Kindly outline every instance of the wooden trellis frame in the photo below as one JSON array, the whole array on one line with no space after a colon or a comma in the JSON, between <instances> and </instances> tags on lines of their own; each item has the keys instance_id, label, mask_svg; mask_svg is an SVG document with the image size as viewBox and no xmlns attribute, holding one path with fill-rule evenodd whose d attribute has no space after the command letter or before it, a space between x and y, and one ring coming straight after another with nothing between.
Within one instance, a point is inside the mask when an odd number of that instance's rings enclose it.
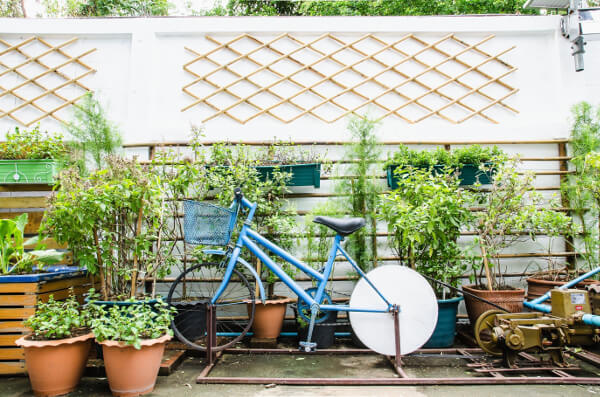
<instances>
[{"instance_id":1,"label":"wooden trellis frame","mask_svg":"<svg viewBox=\"0 0 600 397\"><path fill-rule=\"evenodd\" d=\"M209 34L204 37L216 47L204 53L185 47L195 58L183 65L183 69L195 78L181 89L194 100L182 109L182 112L202 104L215 111L201 121L206 122L219 116L224 115L242 124L266 114L283 123L290 123L308 114L326 123L333 123L370 105L374 105L384 112L378 119L393 115L411 124L421 121L435 115L453 124L461 123L475 116L497 124L485 111L497 105L513 113L519 112L504 101L519 90L502 80L518 69L502 60L502 56L516 47L511 47L493 54L478 48L495 37L491 34L471 45L451 33L430 43L412 34L408 34L398 39L389 42L373 34L365 34L350 42L330 33L326 33L306 43L290 33L283 33L266 42L246 32L228 41L221 41ZM426 114L411 119L399 112L410 105L417 105ZM297 89L292 95L284 96L274 91L273 87L287 82ZM356 89L366 84L374 84L384 91L370 97ZM412 76L397 68L409 62L415 63L424 69ZM192 66L200 61L206 61L214 66L208 73L200 74L192 70ZM480 68L489 63L496 63L505 70L495 77ZM238 62L252 63L256 68L243 75L231 67ZM459 107L467 115L459 119L454 119L441 112L452 107ZM380 99L389 94L395 95L403 101L401 105L393 107L384 104ZM302 106L296 99L306 94L319 98L319 102L311 106ZM440 90L451 84L461 87L466 93L454 97ZM337 70L325 75L315 67L322 62L329 62L337 65ZM261 106L254 98L263 92L277 101L273 105ZM273 111L284 105L292 106L298 113L286 118ZM211 99L222 92L234 100L230 105L220 106ZM424 103L423 99L429 95L436 95L446 103L435 108ZM395 73L402 80L395 84L387 84L377 78L386 73ZM381 68L375 73L368 74L358 69L359 65L367 62L376 64ZM452 75L439 68L448 63L454 63L461 66L462 72ZM236 94L231 88L239 84L248 84L253 87L253 91L244 95ZM438 46L448 40L462 48L452 55ZM234 44L242 39L256 44L254 48L245 52L235 48ZM232 82L222 83L213 76L220 71L225 71L236 77ZM379 44L377 51L368 53L357 46L366 40ZM422 76L430 72L434 73L444 81L436 85L425 83ZM249 106L254 112L246 118L237 117L234 112L238 106ZM265 85L260 84L252 78L263 72L275 78L273 82ZM315 45L324 40L336 43L339 47L327 53ZM431 52L442 58L439 62L428 64L417 56ZM211 92L202 96L193 92L192 88L200 83L213 87ZM413 96L401 89L409 84L416 84L426 92ZM349 51L359 58L355 61L347 64L334 56ZM327 104L338 110L329 118L319 115L316 111ZM505 93L495 97L482 90L491 85L501 86ZM277 69L277 64L284 61L292 63L297 68L287 74ZM483 60L472 64L458 57L470 52L475 53ZM343 84L340 74L351 72L359 81L353 84ZM478 109L464 100L472 95L487 102ZM329 96L319 89L325 84L334 84L340 91ZM384 62L379 56L386 53L393 53L401 58L397 63ZM465 82L464 77L470 73L476 73L483 81L476 85ZM276 58L262 63L255 55L262 51L267 51ZM405 42L416 43L420 48L411 54L400 47ZM277 43L283 40L293 43L296 48L286 51L277 48ZM318 80L309 84L303 81L299 73L308 71ZM358 105L350 106L344 103L342 96L349 94L359 101ZM300 57L302 50L310 52L318 58L310 62L303 61ZM234 58L222 63L213 56L218 53L226 53Z\"/></svg>"},{"instance_id":2,"label":"wooden trellis frame","mask_svg":"<svg viewBox=\"0 0 600 397\"><path fill-rule=\"evenodd\" d=\"M18 43L12 44L0 38L0 42L5 48L0 51L0 77L12 73L20 78L22 82L10 87L0 86L0 97L11 96L17 99L21 103L9 109L0 109L0 118L9 117L15 121L27 127L47 117L51 117L60 122L65 122L55 114L60 110L75 103L91 89L81 82L83 78L97 71L80 59L94 52L96 48L89 49L77 55L71 55L62 49L78 41L75 37L56 45L51 44L39 36L33 36ZM18 117L14 113L28 106L30 106L43 114L26 122ZM70 85L76 86L86 92L71 99L56 92ZM36 102L47 96L52 96L60 100L62 104L50 109L46 109ZM46 70L34 76L28 76L19 69L32 63L34 63ZM31 84L43 92L32 98L28 98L16 91ZM25 60L15 66L9 66L2 59L3 55L17 53ZM83 68L83 72L74 77L70 77L60 70L70 64L76 64ZM27 45L36 41L47 48L37 55L31 55L23 48ZM66 60L55 66L50 66L41 59L51 54L58 54ZM64 81L51 87L38 81L48 75L54 75Z\"/></svg>"}]
</instances>

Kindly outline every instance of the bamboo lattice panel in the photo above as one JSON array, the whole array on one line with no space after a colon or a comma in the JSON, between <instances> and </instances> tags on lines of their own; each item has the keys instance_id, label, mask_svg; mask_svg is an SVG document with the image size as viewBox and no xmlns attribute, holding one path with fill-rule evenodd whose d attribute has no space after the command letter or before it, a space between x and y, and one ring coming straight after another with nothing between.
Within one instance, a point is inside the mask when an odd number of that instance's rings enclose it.
<instances>
[{"instance_id":1,"label":"bamboo lattice panel","mask_svg":"<svg viewBox=\"0 0 600 397\"><path fill-rule=\"evenodd\" d=\"M394 116L413 124L435 115L455 125L476 116L493 123L499 122L487 113L496 106L510 113L519 112L506 101L519 90L506 82L507 77L518 69L500 58L514 47L492 52L481 47L495 37L491 35L470 44L451 34L429 42L411 33L394 40L369 33L352 40L346 36L327 33L309 40L286 33L267 39L245 33L228 40L206 35L205 39L212 45L212 49L202 52L186 47L194 58L183 66L184 70L193 76L193 80L183 87L183 91L194 100L182 109L182 112L199 105L204 108L203 122L224 115L242 124L266 114L286 124L309 115L329 124L353 113L376 110L376 119Z\"/></svg>"},{"instance_id":2,"label":"bamboo lattice panel","mask_svg":"<svg viewBox=\"0 0 600 397\"><path fill-rule=\"evenodd\" d=\"M73 104L90 90L81 80L96 71L81 59L97 50L91 49L72 55L64 49L76 42L78 38L73 38L58 44L52 44L40 37L34 36L14 44L0 39L0 118L8 117L25 126L29 126L47 117L51 117L60 122L64 122L56 113Z\"/></svg>"}]
</instances>

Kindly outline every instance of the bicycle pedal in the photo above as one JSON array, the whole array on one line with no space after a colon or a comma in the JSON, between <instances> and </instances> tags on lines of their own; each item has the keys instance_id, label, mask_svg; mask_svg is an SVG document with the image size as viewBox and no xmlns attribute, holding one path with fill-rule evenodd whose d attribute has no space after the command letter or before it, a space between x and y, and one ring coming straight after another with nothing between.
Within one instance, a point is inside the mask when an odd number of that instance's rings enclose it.
<instances>
[{"instance_id":1,"label":"bicycle pedal","mask_svg":"<svg viewBox=\"0 0 600 397\"><path fill-rule=\"evenodd\" d=\"M308 353L311 352L315 352L316 350L317 344L314 342L299 342L300 347L299 348L300 351L303 351Z\"/></svg>"}]
</instances>

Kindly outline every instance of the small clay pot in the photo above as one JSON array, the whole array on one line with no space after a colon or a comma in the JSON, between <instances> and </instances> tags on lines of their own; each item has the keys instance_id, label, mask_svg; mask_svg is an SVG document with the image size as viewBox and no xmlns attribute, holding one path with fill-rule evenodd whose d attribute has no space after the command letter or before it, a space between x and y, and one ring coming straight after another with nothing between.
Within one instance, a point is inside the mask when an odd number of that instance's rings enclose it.
<instances>
[{"instance_id":1,"label":"small clay pot","mask_svg":"<svg viewBox=\"0 0 600 397\"><path fill-rule=\"evenodd\" d=\"M538 298L542 296L547 292L557 287L564 285L568 281L560 280L547 280L540 278L531 277L527 279L528 286L527 293L527 299L532 300ZM597 284L599 282L595 280L585 280L570 288L585 289L587 285Z\"/></svg>"},{"instance_id":2,"label":"small clay pot","mask_svg":"<svg viewBox=\"0 0 600 397\"><path fill-rule=\"evenodd\" d=\"M271 300L267 300L264 304L256 301L255 308L254 320L252 325L253 335L255 338L266 339L274 339L278 337L281 331L286 311L287 304L293 301L292 299L285 297L279 297Z\"/></svg>"},{"instance_id":3,"label":"small clay pot","mask_svg":"<svg viewBox=\"0 0 600 397\"><path fill-rule=\"evenodd\" d=\"M114 396L137 396L149 393L154 389L165 347L167 341L171 339L171 335L165 335L157 339L145 340L141 342L142 347L139 350L130 345L117 341L107 341L97 342L102 345L105 368L107 377L111 391Z\"/></svg>"},{"instance_id":4,"label":"small clay pot","mask_svg":"<svg viewBox=\"0 0 600 397\"><path fill-rule=\"evenodd\" d=\"M30 340L28 335L19 339L14 343L24 348L26 365L34 395L45 397L63 395L75 390L83 374L94 335L91 333L80 336L66 339L42 341Z\"/></svg>"}]
</instances>

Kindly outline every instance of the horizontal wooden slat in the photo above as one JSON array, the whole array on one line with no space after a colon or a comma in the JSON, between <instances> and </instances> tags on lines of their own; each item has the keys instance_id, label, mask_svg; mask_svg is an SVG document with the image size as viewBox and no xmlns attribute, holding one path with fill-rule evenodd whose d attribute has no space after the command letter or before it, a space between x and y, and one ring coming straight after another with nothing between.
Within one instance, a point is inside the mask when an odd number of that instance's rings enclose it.
<instances>
[{"instance_id":1,"label":"horizontal wooden slat","mask_svg":"<svg viewBox=\"0 0 600 397\"><path fill-rule=\"evenodd\" d=\"M16 346L14 342L23 336L23 334L0 334L0 346Z\"/></svg>"},{"instance_id":2,"label":"horizontal wooden slat","mask_svg":"<svg viewBox=\"0 0 600 397\"><path fill-rule=\"evenodd\" d=\"M24 325L23 321L4 321L0 322L0 333L24 333L28 332L28 330Z\"/></svg>"},{"instance_id":3,"label":"horizontal wooden slat","mask_svg":"<svg viewBox=\"0 0 600 397\"><path fill-rule=\"evenodd\" d=\"M81 295L87 292L90 287L90 283L72 288L67 288L56 291L49 292L41 294L30 294L10 295L0 294L0 306L35 306L40 301L47 302L51 295L56 300L60 300L65 299L72 295Z\"/></svg>"},{"instance_id":4,"label":"horizontal wooden slat","mask_svg":"<svg viewBox=\"0 0 600 397\"><path fill-rule=\"evenodd\" d=\"M67 288L71 286L85 286L91 284L91 279L88 277L76 277L78 278L64 279L51 281L40 283L37 292L41 294L41 293L45 293L59 290Z\"/></svg>"},{"instance_id":5,"label":"horizontal wooden slat","mask_svg":"<svg viewBox=\"0 0 600 397\"><path fill-rule=\"evenodd\" d=\"M0 360L21 360L25 358L24 354L24 350L25 349L16 347L17 348L4 348L0 349Z\"/></svg>"},{"instance_id":6,"label":"horizontal wooden slat","mask_svg":"<svg viewBox=\"0 0 600 397\"><path fill-rule=\"evenodd\" d=\"M25 366L25 362L23 361L20 361L16 362L0 362L0 375L22 374L26 372Z\"/></svg>"},{"instance_id":7,"label":"horizontal wooden slat","mask_svg":"<svg viewBox=\"0 0 600 397\"><path fill-rule=\"evenodd\" d=\"M36 283L0 283L0 293L35 293L38 287Z\"/></svg>"},{"instance_id":8,"label":"horizontal wooden slat","mask_svg":"<svg viewBox=\"0 0 600 397\"><path fill-rule=\"evenodd\" d=\"M31 307L29 308L0 308L0 320L10 319L14 320L19 319L26 319L35 313L35 308Z\"/></svg>"},{"instance_id":9,"label":"horizontal wooden slat","mask_svg":"<svg viewBox=\"0 0 600 397\"><path fill-rule=\"evenodd\" d=\"M29 192L50 191L53 189L53 185L45 184L10 184L6 185L0 185L0 192Z\"/></svg>"},{"instance_id":10,"label":"horizontal wooden slat","mask_svg":"<svg viewBox=\"0 0 600 397\"><path fill-rule=\"evenodd\" d=\"M42 208L46 206L47 202L47 197L0 197L0 208L10 209L17 208Z\"/></svg>"},{"instance_id":11,"label":"horizontal wooden slat","mask_svg":"<svg viewBox=\"0 0 600 397\"><path fill-rule=\"evenodd\" d=\"M34 306L37 301L37 295L35 294L6 295L2 294L0 297L0 306L4 307L9 306Z\"/></svg>"}]
</instances>

